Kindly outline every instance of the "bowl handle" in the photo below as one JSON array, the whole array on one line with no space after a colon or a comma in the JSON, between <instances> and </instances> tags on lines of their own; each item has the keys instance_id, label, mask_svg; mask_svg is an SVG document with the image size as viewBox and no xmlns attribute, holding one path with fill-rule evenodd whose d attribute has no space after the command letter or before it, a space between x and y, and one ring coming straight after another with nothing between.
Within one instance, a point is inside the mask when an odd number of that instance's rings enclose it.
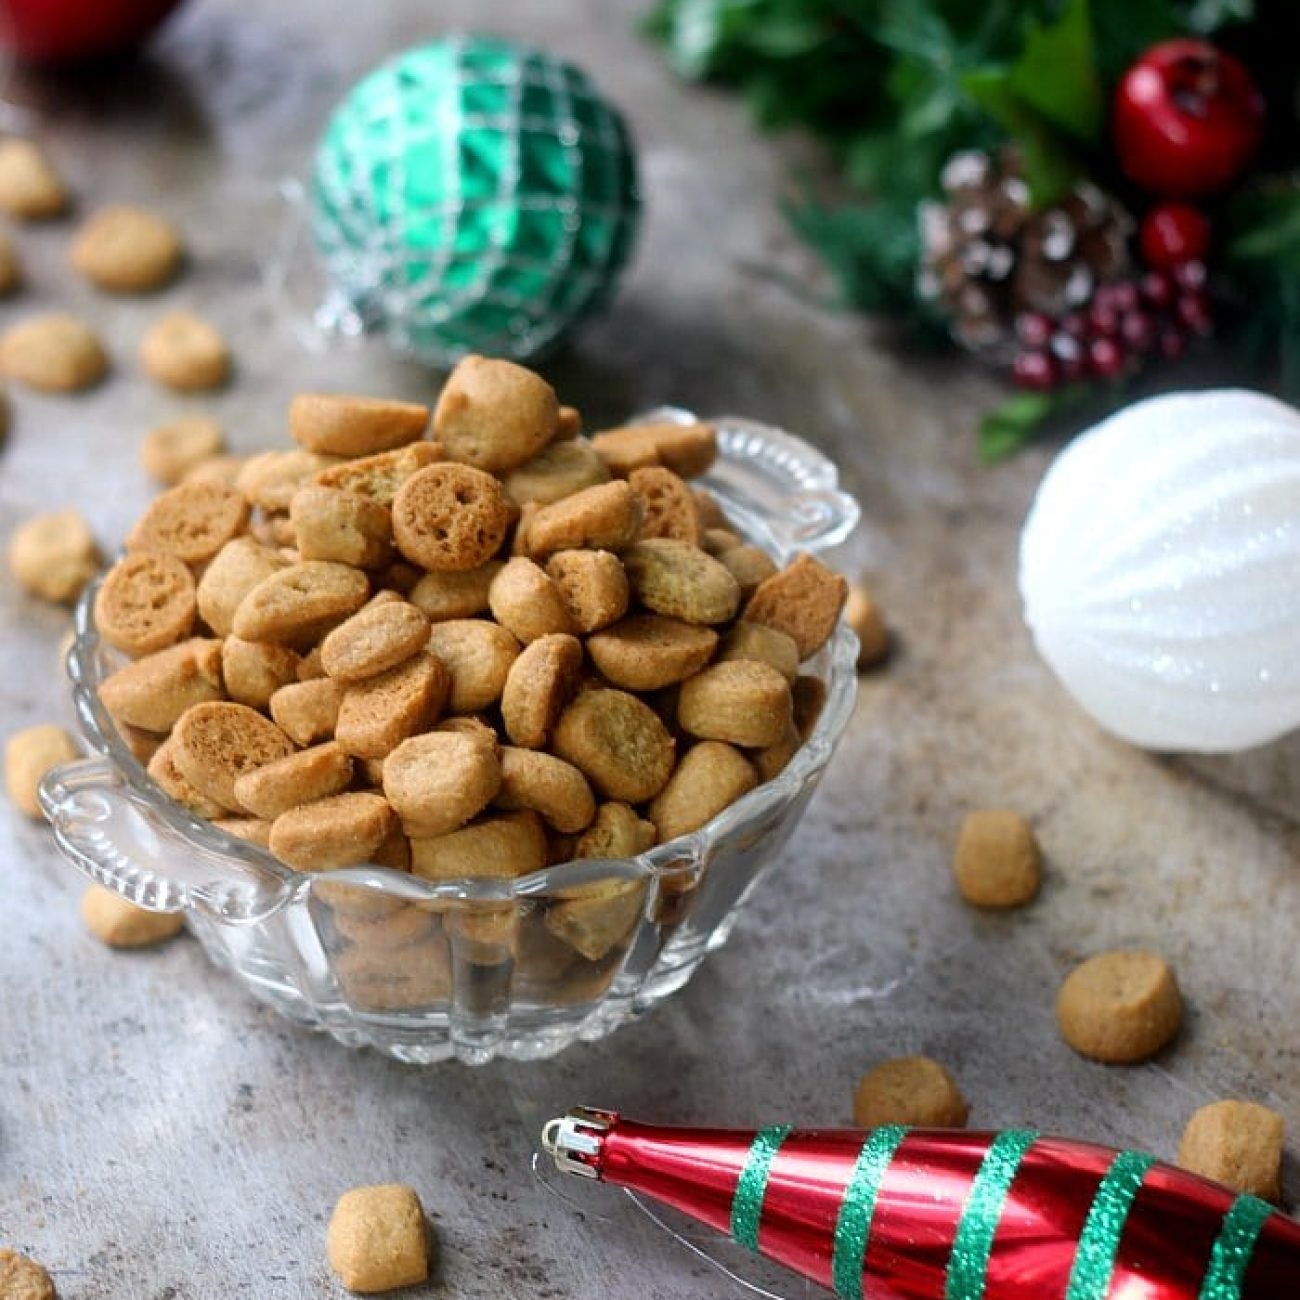
<instances>
[{"instance_id":1,"label":"bowl handle","mask_svg":"<svg viewBox=\"0 0 1300 1300\"><path fill-rule=\"evenodd\" d=\"M293 891L286 876L269 857L263 865L254 859L255 846L233 842L231 854L208 850L183 835L129 786L109 760L95 756L53 768L40 783L39 798L62 853L86 876L148 911L175 912L194 907L227 924L262 920L290 900Z\"/></svg>"}]
</instances>

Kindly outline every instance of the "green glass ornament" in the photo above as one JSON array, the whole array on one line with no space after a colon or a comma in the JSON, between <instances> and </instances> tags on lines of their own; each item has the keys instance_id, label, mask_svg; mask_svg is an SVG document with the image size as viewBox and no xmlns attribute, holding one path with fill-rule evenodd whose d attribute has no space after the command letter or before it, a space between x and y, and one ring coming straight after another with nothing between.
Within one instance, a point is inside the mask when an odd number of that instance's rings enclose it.
<instances>
[{"instance_id":1,"label":"green glass ornament","mask_svg":"<svg viewBox=\"0 0 1300 1300\"><path fill-rule=\"evenodd\" d=\"M529 361L548 352L577 321L608 298L633 244L640 209L634 148L626 124L579 69L549 54L483 36L455 35L403 52L362 79L335 110L318 145L313 175L310 219L314 242L335 285L365 328L381 332L399 350L441 366L472 352Z\"/></svg>"}]
</instances>

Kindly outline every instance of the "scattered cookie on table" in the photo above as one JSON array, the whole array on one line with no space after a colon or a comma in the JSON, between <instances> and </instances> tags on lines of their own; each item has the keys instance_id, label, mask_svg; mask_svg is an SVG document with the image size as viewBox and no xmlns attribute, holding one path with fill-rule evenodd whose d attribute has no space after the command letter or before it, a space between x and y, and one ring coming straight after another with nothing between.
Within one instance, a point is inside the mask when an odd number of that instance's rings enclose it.
<instances>
[{"instance_id":1,"label":"scattered cookie on table","mask_svg":"<svg viewBox=\"0 0 1300 1300\"><path fill-rule=\"evenodd\" d=\"M417 1192L407 1186L391 1184L357 1187L343 1194L336 1204L327 1231L327 1250L330 1265L344 1286L355 1293L372 1294L422 1283L429 1277L433 1242Z\"/></svg>"},{"instance_id":2,"label":"scattered cookie on table","mask_svg":"<svg viewBox=\"0 0 1300 1300\"><path fill-rule=\"evenodd\" d=\"M0 137L0 211L22 220L40 220L59 216L66 210L69 200L68 190L45 154L34 141L19 136Z\"/></svg>"},{"instance_id":3,"label":"scattered cookie on table","mask_svg":"<svg viewBox=\"0 0 1300 1300\"><path fill-rule=\"evenodd\" d=\"M7 791L12 802L29 817L39 818L43 815L37 795L38 786L43 777L54 768L79 757L79 751L74 740L64 728L53 724L38 724L15 733L7 740L5 752L5 778Z\"/></svg>"},{"instance_id":4,"label":"scattered cookie on table","mask_svg":"<svg viewBox=\"0 0 1300 1300\"><path fill-rule=\"evenodd\" d=\"M888 1060L870 1070L858 1083L853 1100L854 1125L863 1128L874 1128L888 1124L942 1128L965 1127L970 1107L952 1076L944 1066L928 1057L916 1056Z\"/></svg>"},{"instance_id":5,"label":"scattered cookie on table","mask_svg":"<svg viewBox=\"0 0 1300 1300\"><path fill-rule=\"evenodd\" d=\"M74 602L99 568L101 559L98 547L87 523L77 511L69 509L41 515L28 520L15 531L9 546L9 563L13 575L28 593L50 602L68 604Z\"/></svg>"},{"instance_id":6,"label":"scattered cookie on table","mask_svg":"<svg viewBox=\"0 0 1300 1300\"><path fill-rule=\"evenodd\" d=\"M111 948L136 949L157 945L173 937L184 928L183 912L155 912L135 906L115 892L97 885L91 885L82 897L81 914L88 931Z\"/></svg>"},{"instance_id":7,"label":"scattered cookie on table","mask_svg":"<svg viewBox=\"0 0 1300 1300\"><path fill-rule=\"evenodd\" d=\"M875 667L887 658L890 650L890 636L879 607L864 587L855 583L849 586L848 596L844 608L844 618L859 640L857 664L860 671Z\"/></svg>"},{"instance_id":8,"label":"scattered cookie on table","mask_svg":"<svg viewBox=\"0 0 1300 1300\"><path fill-rule=\"evenodd\" d=\"M144 293L161 287L174 277L182 261L183 249L180 233L170 221L146 209L127 205L115 205L101 208L89 218L74 237L70 252L71 266L100 289L123 294Z\"/></svg>"},{"instance_id":9,"label":"scattered cookie on table","mask_svg":"<svg viewBox=\"0 0 1300 1300\"><path fill-rule=\"evenodd\" d=\"M193 475L195 471L224 451L225 441L221 426L213 419L201 416L184 416L149 431L141 442L140 461L145 472L167 486L173 486Z\"/></svg>"},{"instance_id":10,"label":"scattered cookie on table","mask_svg":"<svg viewBox=\"0 0 1300 1300\"><path fill-rule=\"evenodd\" d=\"M9 1248L0 1247L0 1296L5 1300L57 1300L56 1290L48 1273L39 1263Z\"/></svg>"},{"instance_id":11,"label":"scattered cookie on table","mask_svg":"<svg viewBox=\"0 0 1300 1300\"><path fill-rule=\"evenodd\" d=\"M86 324L76 317L65 313L52 313L24 321L10 328L0 339L0 366L8 377L38 391L54 393L69 393L84 390L100 382L108 371L108 360L100 339Z\"/></svg>"},{"instance_id":12,"label":"scattered cookie on table","mask_svg":"<svg viewBox=\"0 0 1300 1300\"><path fill-rule=\"evenodd\" d=\"M0 297L8 296L18 290L22 282L22 269L16 248L8 235L0 230Z\"/></svg>"},{"instance_id":13,"label":"scattered cookie on table","mask_svg":"<svg viewBox=\"0 0 1300 1300\"><path fill-rule=\"evenodd\" d=\"M979 810L969 814L963 821L953 859L953 872L962 897L973 905L990 908L1014 908L1029 902L1038 893L1041 877L1041 854L1032 828L1020 814L1009 810Z\"/></svg>"},{"instance_id":14,"label":"scattered cookie on table","mask_svg":"<svg viewBox=\"0 0 1300 1300\"><path fill-rule=\"evenodd\" d=\"M1172 970L1162 956L1141 950L1113 950L1096 955L1076 967L1063 982L1056 1001L1057 1021L1065 1041L1080 1054L1105 1063L1132 1063L1150 1058L1171 1042L1182 1024L1182 999Z\"/></svg>"},{"instance_id":15,"label":"scattered cookie on table","mask_svg":"<svg viewBox=\"0 0 1300 1300\"><path fill-rule=\"evenodd\" d=\"M1236 1100L1220 1100L1199 1108L1190 1118L1182 1134L1175 1163L1180 1167L1226 1185L1236 1191L1276 1202L1280 1196L1280 1173L1285 1122L1279 1113L1260 1104Z\"/></svg>"},{"instance_id":16,"label":"scattered cookie on table","mask_svg":"<svg viewBox=\"0 0 1300 1300\"><path fill-rule=\"evenodd\" d=\"M211 390L223 386L229 377L231 362L229 347L224 338L215 328L196 314L185 311L174 311L162 317L147 331L140 345L140 359L145 372L162 385L182 392Z\"/></svg>"}]
</instances>

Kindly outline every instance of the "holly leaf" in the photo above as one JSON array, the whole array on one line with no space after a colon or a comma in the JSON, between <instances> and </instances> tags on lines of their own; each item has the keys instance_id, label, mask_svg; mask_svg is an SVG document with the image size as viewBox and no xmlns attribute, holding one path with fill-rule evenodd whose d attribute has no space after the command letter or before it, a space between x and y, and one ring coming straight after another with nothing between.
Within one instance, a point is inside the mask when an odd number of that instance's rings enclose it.
<instances>
[{"instance_id":1,"label":"holly leaf","mask_svg":"<svg viewBox=\"0 0 1300 1300\"><path fill-rule=\"evenodd\" d=\"M1300 179L1244 190L1230 205L1227 214L1229 230L1225 253L1229 261L1281 261L1300 269Z\"/></svg>"},{"instance_id":2,"label":"holly leaf","mask_svg":"<svg viewBox=\"0 0 1300 1300\"><path fill-rule=\"evenodd\" d=\"M1049 392L1017 392L985 416L981 422L978 435L978 449L981 460L987 465L1004 459L1038 436L1054 417L1078 405L1095 394L1085 385L1074 384Z\"/></svg>"},{"instance_id":3,"label":"holly leaf","mask_svg":"<svg viewBox=\"0 0 1300 1300\"><path fill-rule=\"evenodd\" d=\"M1100 78L1097 71L1089 0L1068 0L1056 23L1032 26L1027 30L1022 51L1007 73L1007 88L1022 102L1057 129L1085 145L1097 144L1104 128L1105 108Z\"/></svg>"}]
</instances>

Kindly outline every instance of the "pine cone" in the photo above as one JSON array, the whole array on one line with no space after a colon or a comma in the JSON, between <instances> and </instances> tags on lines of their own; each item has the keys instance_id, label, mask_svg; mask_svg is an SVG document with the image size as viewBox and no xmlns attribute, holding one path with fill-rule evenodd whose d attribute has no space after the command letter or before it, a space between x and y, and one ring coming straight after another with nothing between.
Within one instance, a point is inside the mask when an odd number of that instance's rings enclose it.
<instances>
[{"instance_id":1,"label":"pine cone","mask_svg":"<svg viewBox=\"0 0 1300 1300\"><path fill-rule=\"evenodd\" d=\"M1134 221L1118 201L1085 180L1053 208L1032 211L1029 192L1012 151L995 157L977 152L961 152L950 159L940 177L947 201L922 204L918 216L923 249L917 289L920 297L937 302L949 318L952 334L961 345L993 363L1006 364L1016 352L1015 321L1021 313L1034 312L1057 318L1088 303L1097 285L1122 279L1130 273L1129 247Z\"/></svg>"}]
</instances>

